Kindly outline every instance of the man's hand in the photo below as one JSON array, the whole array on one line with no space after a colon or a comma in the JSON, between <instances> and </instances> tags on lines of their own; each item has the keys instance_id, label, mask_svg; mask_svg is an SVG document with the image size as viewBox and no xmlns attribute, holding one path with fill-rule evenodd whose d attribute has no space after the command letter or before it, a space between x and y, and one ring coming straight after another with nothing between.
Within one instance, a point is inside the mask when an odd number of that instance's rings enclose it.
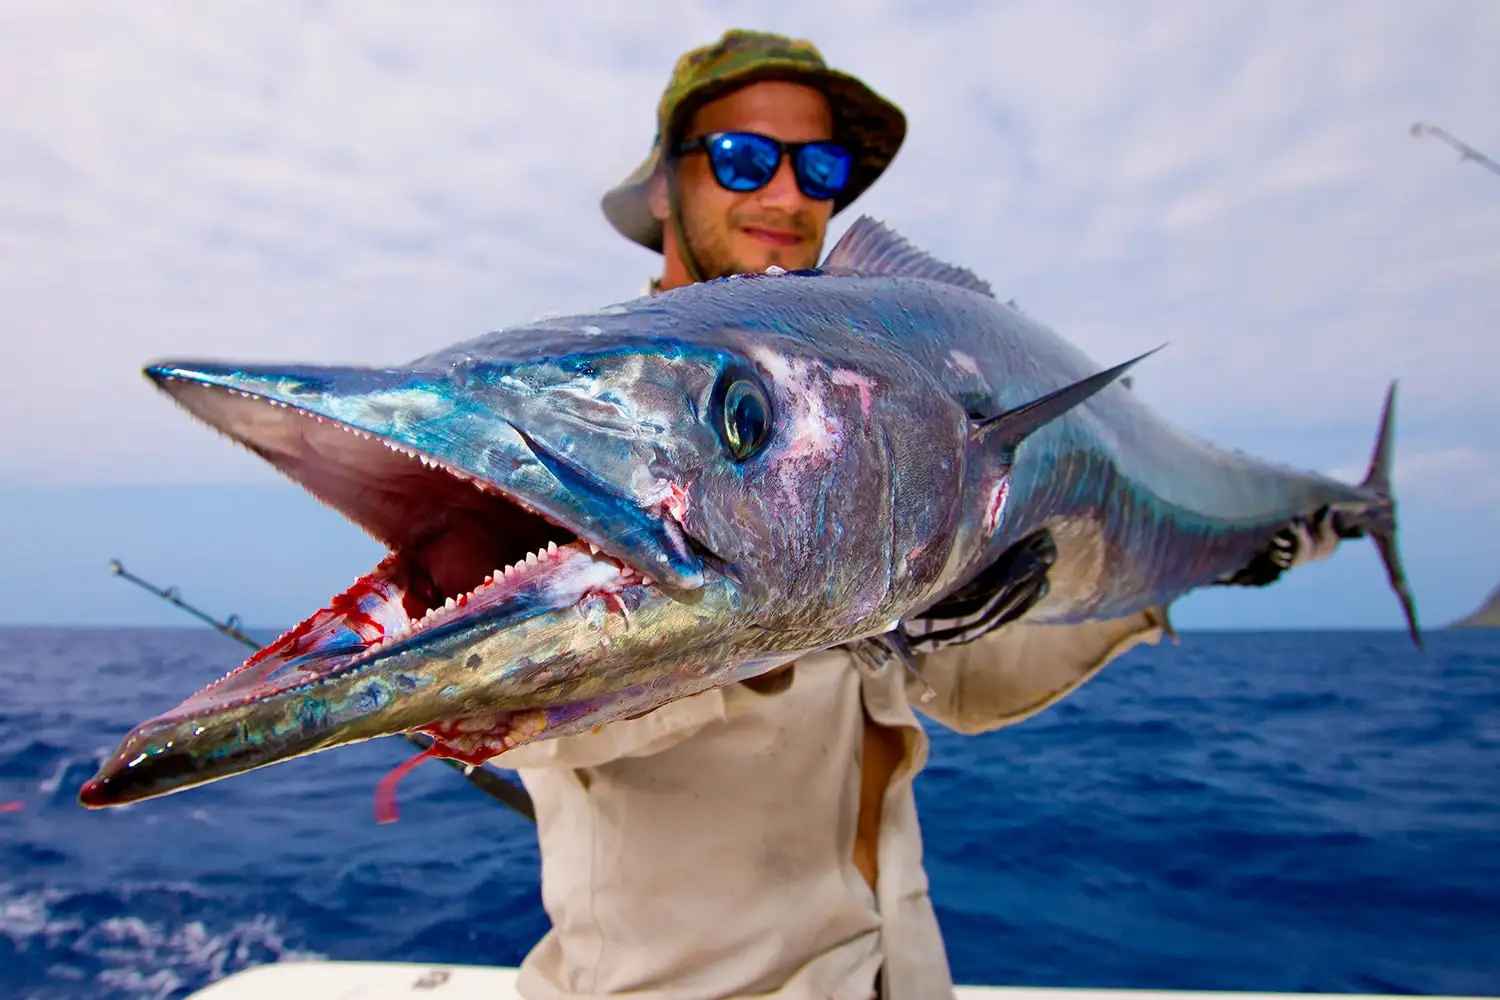
<instances>
[{"instance_id":1,"label":"man's hand","mask_svg":"<svg viewBox=\"0 0 1500 1000\"><path fill-rule=\"evenodd\" d=\"M1049 587L1047 574L1057 557L1057 548L1049 530L1040 529L1010 546L972 581L947 598L904 621L898 628L911 651L918 653L931 653L948 646L971 642L1008 623L1022 617L1047 594Z\"/></svg>"},{"instance_id":2,"label":"man's hand","mask_svg":"<svg viewBox=\"0 0 1500 1000\"><path fill-rule=\"evenodd\" d=\"M1239 571L1220 580L1219 585L1238 586L1266 586L1278 579L1290 569L1328 558L1343 540L1364 537L1364 529L1342 519L1326 505L1307 518L1298 518L1272 538L1270 546Z\"/></svg>"}]
</instances>

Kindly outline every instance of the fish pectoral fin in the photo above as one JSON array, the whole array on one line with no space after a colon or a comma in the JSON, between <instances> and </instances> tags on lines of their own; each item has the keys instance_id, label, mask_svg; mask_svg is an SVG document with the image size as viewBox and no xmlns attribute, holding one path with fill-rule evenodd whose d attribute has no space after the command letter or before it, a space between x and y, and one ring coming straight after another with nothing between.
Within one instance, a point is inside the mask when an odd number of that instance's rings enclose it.
<instances>
[{"instance_id":1,"label":"fish pectoral fin","mask_svg":"<svg viewBox=\"0 0 1500 1000\"><path fill-rule=\"evenodd\" d=\"M1134 358L1063 387L1027 403L999 414L972 421L971 434L977 440L996 443L1001 449L1012 449L1041 427L1059 418L1114 382L1138 362L1162 349L1162 345Z\"/></svg>"},{"instance_id":2,"label":"fish pectoral fin","mask_svg":"<svg viewBox=\"0 0 1500 1000\"><path fill-rule=\"evenodd\" d=\"M1049 588L1048 573L1059 555L1050 531L1040 529L1013 544L967 584L901 625L912 648L917 652L930 652L948 645L969 642L1022 617L1047 594Z\"/></svg>"}]
</instances>

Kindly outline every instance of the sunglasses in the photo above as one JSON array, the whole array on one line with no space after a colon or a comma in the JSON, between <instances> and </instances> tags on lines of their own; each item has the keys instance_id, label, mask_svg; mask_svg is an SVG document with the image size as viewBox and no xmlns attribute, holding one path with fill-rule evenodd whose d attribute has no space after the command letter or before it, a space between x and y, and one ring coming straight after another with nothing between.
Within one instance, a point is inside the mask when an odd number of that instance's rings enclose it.
<instances>
[{"instance_id":1,"label":"sunglasses","mask_svg":"<svg viewBox=\"0 0 1500 1000\"><path fill-rule=\"evenodd\" d=\"M848 185L853 159L852 154L841 145L831 141L785 142L753 132L717 132L683 141L678 147L679 154L705 150L717 182L725 189L741 193L755 191L767 185L776 173L785 155L791 155L798 189L808 198L821 201L833 198Z\"/></svg>"}]
</instances>

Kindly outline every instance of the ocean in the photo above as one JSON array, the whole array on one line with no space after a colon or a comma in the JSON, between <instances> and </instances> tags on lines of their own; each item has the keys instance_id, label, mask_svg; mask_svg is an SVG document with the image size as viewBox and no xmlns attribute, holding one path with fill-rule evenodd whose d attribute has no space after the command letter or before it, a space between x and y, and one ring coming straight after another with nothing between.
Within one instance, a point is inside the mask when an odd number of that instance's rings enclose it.
<instances>
[{"instance_id":1,"label":"ocean","mask_svg":"<svg viewBox=\"0 0 1500 1000\"><path fill-rule=\"evenodd\" d=\"M1051 986L1498 995L1500 984L1500 632L1431 632L1425 660L1401 633L1184 633L1180 645L1133 650L1065 702L1015 727L971 738L932 725L933 757L916 784L934 898L958 982ZM403 780L400 823L376 825L372 810L375 783L412 751L394 738L336 750L128 808L91 813L74 803L77 788L128 729L239 661L243 648L210 630L2 628L0 641L0 996L19 998L174 998L248 965L307 957L516 964L544 929L533 828L433 761Z\"/></svg>"}]
</instances>

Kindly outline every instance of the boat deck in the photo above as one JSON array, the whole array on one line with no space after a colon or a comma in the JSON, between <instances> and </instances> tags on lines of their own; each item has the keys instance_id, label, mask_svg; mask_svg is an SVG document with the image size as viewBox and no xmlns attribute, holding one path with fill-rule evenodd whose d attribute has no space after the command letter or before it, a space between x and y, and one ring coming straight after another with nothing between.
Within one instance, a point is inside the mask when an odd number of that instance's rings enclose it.
<instances>
[{"instance_id":1,"label":"boat deck","mask_svg":"<svg viewBox=\"0 0 1500 1000\"><path fill-rule=\"evenodd\" d=\"M293 961L252 967L222 979L192 994L190 1000L291 1000L397 1000L401 998L431 998L435 1000L521 1000L515 986L517 970L509 967L368 962ZM953 1000L1330 1000L1330 994L1171 991L1040 988L1009 986L958 986ZM1389 1000L1379 995L1339 994L1336 1000ZM1429 1000L1458 1000L1454 998L1425 998Z\"/></svg>"}]
</instances>

